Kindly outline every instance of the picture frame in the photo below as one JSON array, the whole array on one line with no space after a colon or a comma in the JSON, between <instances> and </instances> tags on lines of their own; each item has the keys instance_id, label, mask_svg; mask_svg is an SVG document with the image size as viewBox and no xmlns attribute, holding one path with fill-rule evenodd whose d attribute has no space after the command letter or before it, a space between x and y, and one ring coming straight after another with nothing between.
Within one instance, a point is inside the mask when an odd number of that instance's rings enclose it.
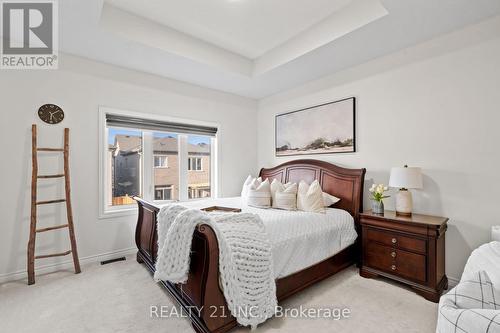
<instances>
[{"instance_id":1,"label":"picture frame","mask_svg":"<svg viewBox=\"0 0 500 333\"><path fill-rule=\"evenodd\" d=\"M350 97L339 100L321 104L285 113L279 114L275 116L275 156L278 157L324 154L352 153L356 152L355 118L356 114L356 97Z\"/></svg>"}]
</instances>

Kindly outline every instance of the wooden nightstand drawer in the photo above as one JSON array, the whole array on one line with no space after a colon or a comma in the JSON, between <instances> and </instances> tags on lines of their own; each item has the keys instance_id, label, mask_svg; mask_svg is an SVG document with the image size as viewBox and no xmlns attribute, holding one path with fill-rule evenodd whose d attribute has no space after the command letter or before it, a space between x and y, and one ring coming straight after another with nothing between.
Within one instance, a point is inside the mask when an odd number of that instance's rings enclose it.
<instances>
[{"instance_id":1,"label":"wooden nightstand drawer","mask_svg":"<svg viewBox=\"0 0 500 333\"><path fill-rule=\"evenodd\" d=\"M367 241L374 241L388 246L392 246L397 248L420 253L425 254L427 253L427 245L425 240L410 237L399 234L386 231L378 230L370 228L365 229Z\"/></svg>"},{"instance_id":2,"label":"wooden nightstand drawer","mask_svg":"<svg viewBox=\"0 0 500 333\"><path fill-rule=\"evenodd\" d=\"M371 242L366 245L367 246L365 254L365 264L370 267L376 268L401 277L421 282L426 282L426 256L417 254Z\"/></svg>"}]
</instances>

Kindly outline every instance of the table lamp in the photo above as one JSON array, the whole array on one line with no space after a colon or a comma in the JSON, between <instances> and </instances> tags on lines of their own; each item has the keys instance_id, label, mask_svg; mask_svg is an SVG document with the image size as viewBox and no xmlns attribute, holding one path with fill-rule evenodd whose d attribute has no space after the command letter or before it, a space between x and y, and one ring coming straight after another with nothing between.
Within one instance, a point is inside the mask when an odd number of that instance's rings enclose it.
<instances>
[{"instance_id":1,"label":"table lamp","mask_svg":"<svg viewBox=\"0 0 500 333\"><path fill-rule=\"evenodd\" d=\"M417 167L409 167L406 165L403 167L393 167L391 170L389 183L389 187L400 188L396 196L396 214L403 216L412 216L412 195L409 189L421 189L423 186L421 169Z\"/></svg>"}]
</instances>

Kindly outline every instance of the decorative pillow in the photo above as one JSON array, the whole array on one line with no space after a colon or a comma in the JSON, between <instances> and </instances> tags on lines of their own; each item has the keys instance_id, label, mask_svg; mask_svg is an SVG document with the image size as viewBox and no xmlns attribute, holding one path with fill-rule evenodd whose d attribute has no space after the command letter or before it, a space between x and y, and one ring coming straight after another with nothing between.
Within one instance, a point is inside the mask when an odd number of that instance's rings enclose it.
<instances>
[{"instance_id":1,"label":"decorative pillow","mask_svg":"<svg viewBox=\"0 0 500 333\"><path fill-rule=\"evenodd\" d=\"M289 210L297 210L297 193L298 187L296 183L291 183L283 184L275 178L271 184L272 206L274 208Z\"/></svg>"},{"instance_id":2,"label":"decorative pillow","mask_svg":"<svg viewBox=\"0 0 500 333\"><path fill-rule=\"evenodd\" d=\"M250 175L248 175L243 185L241 193L241 197L244 199L246 199L248 192L248 190L253 181L256 179L262 182L262 181L261 177L257 178L253 177Z\"/></svg>"},{"instance_id":3,"label":"decorative pillow","mask_svg":"<svg viewBox=\"0 0 500 333\"><path fill-rule=\"evenodd\" d=\"M269 208L271 205L271 193L270 184L268 179L262 182L259 177L259 179L254 179L251 183L246 196L247 205L256 207L261 208Z\"/></svg>"},{"instance_id":4,"label":"decorative pillow","mask_svg":"<svg viewBox=\"0 0 500 333\"><path fill-rule=\"evenodd\" d=\"M279 181L280 180L274 179L273 180L270 186L272 198L272 201L274 201L276 192L280 189L280 190L284 191L287 188L291 186L296 183L290 183L284 184Z\"/></svg>"},{"instance_id":5,"label":"decorative pillow","mask_svg":"<svg viewBox=\"0 0 500 333\"><path fill-rule=\"evenodd\" d=\"M324 207L329 207L336 203L340 201L340 199L336 197L325 192L323 192L323 197Z\"/></svg>"},{"instance_id":6,"label":"decorative pillow","mask_svg":"<svg viewBox=\"0 0 500 333\"><path fill-rule=\"evenodd\" d=\"M323 193L320 186L318 181L316 180L309 185L304 181L299 182L297 197L297 208L300 210L310 212L325 213L324 203L323 198Z\"/></svg>"}]
</instances>

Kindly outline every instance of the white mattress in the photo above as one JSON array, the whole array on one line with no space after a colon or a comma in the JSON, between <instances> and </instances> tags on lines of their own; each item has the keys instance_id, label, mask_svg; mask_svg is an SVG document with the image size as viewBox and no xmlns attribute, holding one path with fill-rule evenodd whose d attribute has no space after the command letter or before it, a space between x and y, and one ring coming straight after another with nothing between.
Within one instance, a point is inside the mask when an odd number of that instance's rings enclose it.
<instances>
[{"instance_id":1,"label":"white mattress","mask_svg":"<svg viewBox=\"0 0 500 333\"><path fill-rule=\"evenodd\" d=\"M204 208L215 205L236 208L241 208L243 212L255 213L259 215L266 227L273 249L273 255L274 273L276 278L281 278L292 274L322 261L336 254L347 247L353 244L357 237L353 217L346 211L338 209L328 208L326 214L297 211L288 211L276 209L261 209L242 205L240 197L229 198L197 200L180 203L189 208Z\"/></svg>"},{"instance_id":2,"label":"white mattress","mask_svg":"<svg viewBox=\"0 0 500 333\"><path fill-rule=\"evenodd\" d=\"M473 251L468 259L461 278L461 281L472 280L475 273L481 270L486 271L490 279L495 287L500 287L500 241L492 241L492 242L484 244Z\"/></svg>"}]
</instances>

